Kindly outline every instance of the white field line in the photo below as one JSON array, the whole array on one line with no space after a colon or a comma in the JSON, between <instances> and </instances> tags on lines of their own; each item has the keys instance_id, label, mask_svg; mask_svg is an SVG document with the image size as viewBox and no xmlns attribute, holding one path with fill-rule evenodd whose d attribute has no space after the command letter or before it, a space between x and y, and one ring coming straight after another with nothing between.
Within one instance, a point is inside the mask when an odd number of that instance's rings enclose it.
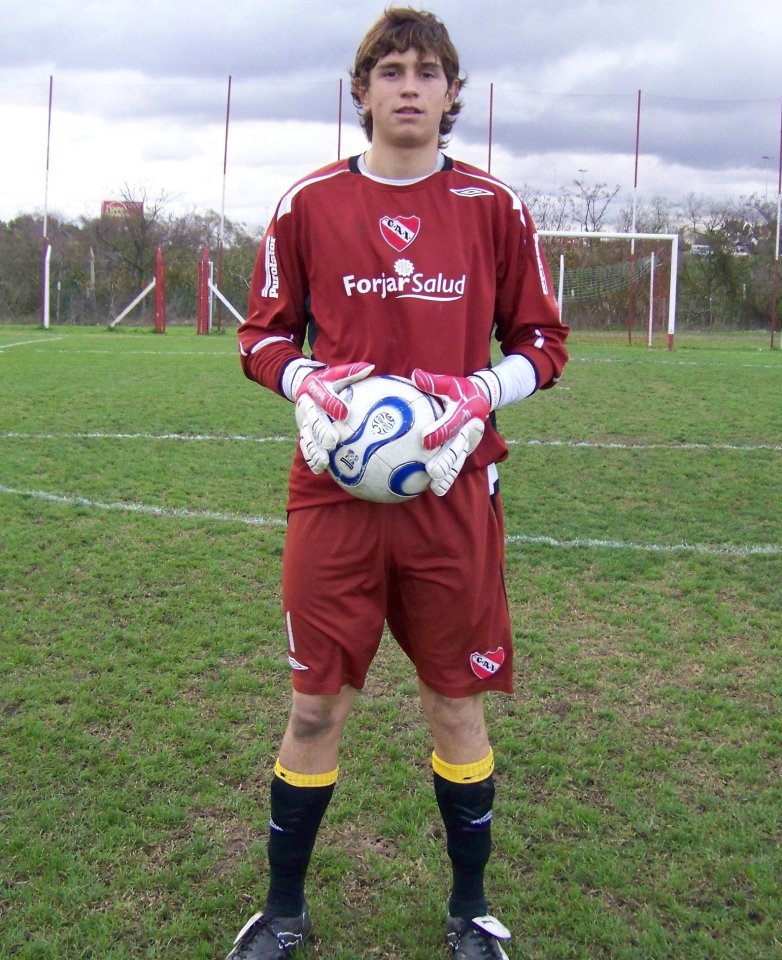
<instances>
[{"instance_id":1,"label":"white field line","mask_svg":"<svg viewBox=\"0 0 782 960\"><path fill-rule=\"evenodd\" d=\"M253 526L285 527L286 521L279 517L249 516L211 511L201 511L178 508L169 508L132 502L104 502L82 497L62 495L40 490L23 490L0 485L0 494L20 496L68 506L76 506L100 510L121 511L164 518L182 518L242 524ZM703 555L744 557L753 556L776 556L782 554L782 545L749 545L680 543L676 544L646 544L612 540L590 539L561 540L549 537L535 537L518 534L506 536L506 543L511 546L519 544L539 545L567 549L579 548L625 550L660 553L687 553Z\"/></svg>"},{"instance_id":2,"label":"white field line","mask_svg":"<svg viewBox=\"0 0 782 960\"><path fill-rule=\"evenodd\" d=\"M39 346L43 344L64 340L65 338L61 336L59 337L52 337L47 340L33 340L13 342L5 344L0 344L0 351L11 348L21 346L31 345L33 344Z\"/></svg>"},{"instance_id":3,"label":"white field line","mask_svg":"<svg viewBox=\"0 0 782 960\"><path fill-rule=\"evenodd\" d=\"M246 435L183 434L175 433L156 434L146 433L70 432L29 433L16 431L0 432L0 439L51 440L65 439L90 440L113 440L176 441L216 442L223 441L263 443L292 442L296 439L293 435L274 435L261 437Z\"/></svg>"},{"instance_id":4,"label":"white field line","mask_svg":"<svg viewBox=\"0 0 782 960\"><path fill-rule=\"evenodd\" d=\"M198 519L230 523L234 522L258 526L285 526L286 522L282 517L244 516L221 512L192 510L183 508L168 508L134 502L104 502L77 496L62 495L40 490L21 490L0 485L0 494L13 495L55 503L67 506L74 506L111 511L120 511L165 518L179 518Z\"/></svg>"},{"instance_id":5,"label":"white field line","mask_svg":"<svg viewBox=\"0 0 782 960\"><path fill-rule=\"evenodd\" d=\"M775 556L782 555L782 546L770 544L747 545L682 543L678 544L644 544L612 540L592 539L559 540L554 538L519 535L508 535L505 542L510 545L517 544L544 545L559 548L580 548L628 550L658 553L688 553L701 555L746 557L747 556Z\"/></svg>"},{"instance_id":6,"label":"white field line","mask_svg":"<svg viewBox=\"0 0 782 960\"><path fill-rule=\"evenodd\" d=\"M81 357L88 353L103 357L170 357L173 361L178 357L216 357L222 360L227 358L233 360L239 356L235 350L221 352L210 350L177 350L173 349L167 350L123 350L119 353L115 350L100 350L92 348L83 350L67 350L68 356ZM34 343L39 345L51 342L47 340L27 340L26 343ZM52 340L64 340L66 337L52 337ZM22 346L22 344L11 343L4 346ZM4 345L0 345L1 351Z\"/></svg>"},{"instance_id":7,"label":"white field line","mask_svg":"<svg viewBox=\"0 0 782 960\"><path fill-rule=\"evenodd\" d=\"M779 363L751 362L737 363L729 359L693 359L683 360L655 355L649 357L572 357L570 363L575 364L635 364L648 366L661 366L724 367L763 371L780 369ZM237 355L235 350L162 349L157 350L128 349L116 350L88 347L72 350L74 355L88 354L106 356L152 356L162 358L168 357L175 359L184 356L194 356L235 361ZM6 344L0 344L0 350L16 346L27 345L39 347L55 341L64 341L67 337L60 336L45 339L25 341ZM572 389L563 382L555 393Z\"/></svg>"},{"instance_id":8,"label":"white field line","mask_svg":"<svg viewBox=\"0 0 782 960\"><path fill-rule=\"evenodd\" d=\"M532 447L542 446L553 447L597 449L639 451L660 450L688 450L748 452L765 451L782 452L782 444L743 444L686 442L676 443L637 443L619 442L563 441L553 440L549 441L533 440L524 441L506 440L509 445L518 445Z\"/></svg>"},{"instance_id":9,"label":"white field line","mask_svg":"<svg viewBox=\"0 0 782 960\"><path fill-rule=\"evenodd\" d=\"M261 436L163 433L165 434L109 432L52 432L30 433L18 431L0 431L0 439L16 439L37 441L65 439L90 440L120 440L211 442L288 443L296 441L294 435L277 435ZM752 452L763 451L782 452L782 444L732 444L728 443L714 444L684 442L680 443L639 443L566 440L530 440L522 441L505 439L510 446L578 448L605 450L647 451L652 450L686 450Z\"/></svg>"},{"instance_id":10,"label":"white field line","mask_svg":"<svg viewBox=\"0 0 782 960\"><path fill-rule=\"evenodd\" d=\"M620 364L643 364L649 367L653 365L713 367L723 367L764 370L771 369L779 369L779 364L773 362L769 363L741 363L737 364L729 359L716 359L684 360L656 356L647 358L643 357L624 358L614 357L572 357L570 362L577 363Z\"/></svg>"}]
</instances>

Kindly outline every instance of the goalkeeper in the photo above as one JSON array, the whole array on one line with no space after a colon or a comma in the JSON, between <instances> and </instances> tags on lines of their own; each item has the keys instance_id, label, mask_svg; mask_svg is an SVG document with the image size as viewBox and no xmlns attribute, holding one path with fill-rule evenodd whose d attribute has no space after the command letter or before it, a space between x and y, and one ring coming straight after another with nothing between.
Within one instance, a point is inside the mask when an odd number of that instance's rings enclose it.
<instances>
[{"instance_id":1,"label":"goalkeeper","mask_svg":"<svg viewBox=\"0 0 782 960\"><path fill-rule=\"evenodd\" d=\"M266 896L236 937L230 960L278 960L297 950L313 929L304 888L320 824L339 779L339 751L343 728L387 626L416 671L424 715L431 730L433 783L451 865L450 899L443 906L444 946L456 960L506 959L510 932L491 912L483 877L491 850L494 760L484 716L486 692L513 693L513 646L504 582L504 533L497 465L509 455L493 411L555 385L567 360L566 338L535 226L524 203L500 180L443 152L461 105L459 59L443 23L428 12L390 7L362 39L352 71L352 93L369 144L365 153L327 166L295 184L279 203L262 243L253 277L247 321L238 330L244 375L293 402L300 439L290 472L282 579L282 602L292 683L290 711L271 782ZM437 453L427 465L432 489L404 504L378 504L352 498L324 470L347 409L345 387L373 373L405 376L444 403L444 415L426 432L425 443ZM492 337L504 356L493 368L489 352Z\"/></svg>"}]
</instances>

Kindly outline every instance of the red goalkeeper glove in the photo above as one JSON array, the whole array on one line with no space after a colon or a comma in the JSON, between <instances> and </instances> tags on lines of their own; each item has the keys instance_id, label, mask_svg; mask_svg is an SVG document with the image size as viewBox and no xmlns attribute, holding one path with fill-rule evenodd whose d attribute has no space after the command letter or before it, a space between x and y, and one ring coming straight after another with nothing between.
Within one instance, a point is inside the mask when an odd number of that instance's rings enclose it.
<instances>
[{"instance_id":1,"label":"red goalkeeper glove","mask_svg":"<svg viewBox=\"0 0 782 960\"><path fill-rule=\"evenodd\" d=\"M467 456L473 452L483 436L486 420L492 409L488 385L479 376L460 377L430 373L417 368L411 375L416 387L439 398L444 406L444 415L423 433L424 448L431 450L440 448L438 452L426 465L426 469L432 479L430 486L435 495L442 496L449 490L462 468Z\"/></svg>"},{"instance_id":2,"label":"red goalkeeper glove","mask_svg":"<svg viewBox=\"0 0 782 960\"><path fill-rule=\"evenodd\" d=\"M317 474L322 473L328 465L329 452L334 449L341 438L339 430L333 421L343 421L348 415L348 404L338 395L346 386L368 376L374 368L373 363L357 362L331 367L304 366L294 375L291 391L295 404L295 415L300 434L299 444L305 459L312 471Z\"/></svg>"}]
</instances>

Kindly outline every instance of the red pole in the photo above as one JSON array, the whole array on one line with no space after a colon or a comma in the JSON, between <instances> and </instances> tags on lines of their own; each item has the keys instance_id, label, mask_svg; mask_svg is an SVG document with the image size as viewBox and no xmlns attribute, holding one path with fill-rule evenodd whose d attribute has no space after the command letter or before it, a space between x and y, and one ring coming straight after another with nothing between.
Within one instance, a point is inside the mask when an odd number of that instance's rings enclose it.
<instances>
[{"instance_id":1,"label":"red pole","mask_svg":"<svg viewBox=\"0 0 782 960\"><path fill-rule=\"evenodd\" d=\"M637 228L636 219L638 172L640 133L641 99L641 89L637 93L635 152L632 210L632 232L635 233ZM628 330L628 342L632 342L632 334L635 318L635 279L634 275L635 261L635 237L631 241L630 257L627 322Z\"/></svg>"},{"instance_id":2,"label":"red pole","mask_svg":"<svg viewBox=\"0 0 782 960\"><path fill-rule=\"evenodd\" d=\"M339 160L341 156L341 143L342 121L342 110L343 88L343 81L341 77L339 80L338 99L338 130L337 153L337 160Z\"/></svg>"},{"instance_id":3,"label":"red pole","mask_svg":"<svg viewBox=\"0 0 782 960\"><path fill-rule=\"evenodd\" d=\"M774 348L774 338L777 320L777 302L779 287L780 232L780 211L782 207L782 106L780 112L780 137L778 155L778 187L774 255L774 260L772 272L771 307L770 323L771 331L771 348ZM780 338L782 348L782 334Z\"/></svg>"},{"instance_id":4,"label":"red pole","mask_svg":"<svg viewBox=\"0 0 782 960\"><path fill-rule=\"evenodd\" d=\"M51 245L48 238L48 200L51 130L53 91L53 76L49 76L48 111L45 173L44 210L42 231L41 316L41 326L48 330L50 323L50 283L49 270L51 251Z\"/></svg>"},{"instance_id":5,"label":"red pole","mask_svg":"<svg viewBox=\"0 0 782 960\"><path fill-rule=\"evenodd\" d=\"M209 295L208 282L209 260L209 250L208 245L204 244L198 266L197 301L197 334L208 334L208 315Z\"/></svg>"},{"instance_id":6,"label":"red pole","mask_svg":"<svg viewBox=\"0 0 782 960\"><path fill-rule=\"evenodd\" d=\"M637 93L636 129L635 152L634 181L634 191L637 187L638 181L638 169L639 155L640 133L641 103L641 90L639 89Z\"/></svg>"},{"instance_id":7,"label":"red pole","mask_svg":"<svg viewBox=\"0 0 782 960\"><path fill-rule=\"evenodd\" d=\"M227 172L228 142L231 105L232 77L230 74L228 80L226 107L224 150L222 207L221 211L220 232L218 243L217 274L217 287L222 290L223 284L224 240L225 206L225 196ZM222 302L218 300L218 308L217 323L218 331L222 331Z\"/></svg>"},{"instance_id":8,"label":"red pole","mask_svg":"<svg viewBox=\"0 0 782 960\"><path fill-rule=\"evenodd\" d=\"M156 252L156 264L155 277L156 281L155 292L155 333L166 333L166 284L165 265L163 257L163 253L162 244L158 244Z\"/></svg>"},{"instance_id":9,"label":"red pole","mask_svg":"<svg viewBox=\"0 0 782 960\"><path fill-rule=\"evenodd\" d=\"M490 85L489 110L488 149L488 161L487 172L491 173L492 152L493 130L493 111L494 85L492 82Z\"/></svg>"}]
</instances>

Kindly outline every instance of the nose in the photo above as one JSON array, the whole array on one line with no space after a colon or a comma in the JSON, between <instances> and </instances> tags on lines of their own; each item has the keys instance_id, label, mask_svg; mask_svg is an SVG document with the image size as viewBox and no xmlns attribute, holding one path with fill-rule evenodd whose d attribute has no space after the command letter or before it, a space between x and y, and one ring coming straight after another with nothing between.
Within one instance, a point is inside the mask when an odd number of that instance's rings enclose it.
<instances>
[{"instance_id":1,"label":"nose","mask_svg":"<svg viewBox=\"0 0 782 960\"><path fill-rule=\"evenodd\" d=\"M401 89L401 94L404 96L418 96L417 75L414 70L409 70L405 72Z\"/></svg>"}]
</instances>

